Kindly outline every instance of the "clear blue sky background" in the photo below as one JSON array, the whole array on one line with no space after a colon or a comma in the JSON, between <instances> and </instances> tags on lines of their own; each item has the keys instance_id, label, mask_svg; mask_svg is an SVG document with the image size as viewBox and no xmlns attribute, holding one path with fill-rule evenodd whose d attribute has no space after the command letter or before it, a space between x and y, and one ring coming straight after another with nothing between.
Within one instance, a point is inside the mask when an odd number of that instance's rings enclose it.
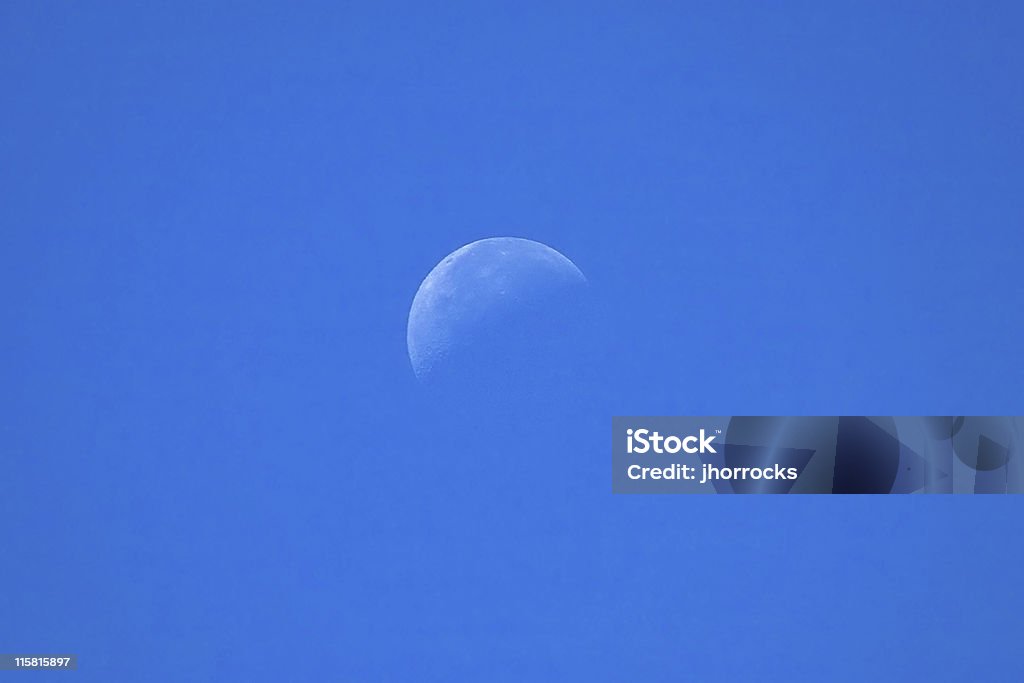
<instances>
[{"instance_id":1,"label":"clear blue sky background","mask_svg":"<svg viewBox=\"0 0 1024 683\"><path fill-rule=\"evenodd\" d=\"M288 680L399 681L710 681L1019 680L1024 510L1015 498L612 498L607 438L611 414L1020 414L1022 385L1024 212L1024 12L1019 3L581 3L90 3L4 2L0 8L0 387L0 651L70 651L82 658L77 681ZM437 421L417 389L405 353L405 315L419 281L443 255L476 238L503 234L536 238L566 253L586 273L605 308L610 359L590 412L568 427L509 424L461 440ZM525 486L528 473L548 466L577 476L558 489Z\"/></svg>"}]
</instances>

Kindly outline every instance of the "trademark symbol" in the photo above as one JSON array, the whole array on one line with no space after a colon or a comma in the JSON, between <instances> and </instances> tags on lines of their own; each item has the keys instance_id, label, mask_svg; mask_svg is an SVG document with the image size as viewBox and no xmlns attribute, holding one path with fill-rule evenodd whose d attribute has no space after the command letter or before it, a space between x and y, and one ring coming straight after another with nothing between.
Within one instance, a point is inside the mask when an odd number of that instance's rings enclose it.
<instances>
[{"instance_id":1,"label":"trademark symbol","mask_svg":"<svg viewBox=\"0 0 1024 683\"><path fill-rule=\"evenodd\" d=\"M717 434L722 434L722 430L721 429L717 429L715 430Z\"/></svg>"}]
</instances>

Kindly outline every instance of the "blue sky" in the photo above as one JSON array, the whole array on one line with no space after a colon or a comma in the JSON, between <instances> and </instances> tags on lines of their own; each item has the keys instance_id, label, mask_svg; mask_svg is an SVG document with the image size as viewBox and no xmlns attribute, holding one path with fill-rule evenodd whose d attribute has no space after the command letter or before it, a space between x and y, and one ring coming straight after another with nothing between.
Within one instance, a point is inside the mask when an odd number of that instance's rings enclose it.
<instances>
[{"instance_id":1,"label":"blue sky","mask_svg":"<svg viewBox=\"0 0 1024 683\"><path fill-rule=\"evenodd\" d=\"M1020 414L1024 108L1022 10L1017 4L764 3L406 3L105 3L6 2L0 10L0 188L0 290L2 297L0 432L0 650L77 652L80 680L781 680L1013 680L1020 637L1021 504L1012 498L614 498L609 494L607 436L612 414ZM605 311L607 364L585 411L570 426L498 424L462 436L434 412L416 385L405 353L405 315L421 278L451 250L496 234L530 237L560 249L584 271ZM536 467L554 467L568 483L556 489L528 485Z\"/></svg>"}]
</instances>

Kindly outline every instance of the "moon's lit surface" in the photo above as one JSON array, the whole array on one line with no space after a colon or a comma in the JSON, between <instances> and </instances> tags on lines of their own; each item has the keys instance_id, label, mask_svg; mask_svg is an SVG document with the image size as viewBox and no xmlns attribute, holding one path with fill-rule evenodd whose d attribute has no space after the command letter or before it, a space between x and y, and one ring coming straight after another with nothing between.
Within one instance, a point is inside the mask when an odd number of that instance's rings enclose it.
<instances>
[{"instance_id":1,"label":"moon's lit surface","mask_svg":"<svg viewBox=\"0 0 1024 683\"><path fill-rule=\"evenodd\" d=\"M528 239L504 237L483 239L462 247L443 259L425 278L414 297L409 316L407 332L408 353L417 379L429 386L444 386L455 392L474 394L544 381L572 366L572 341L579 333L587 282L582 272L566 257L546 245Z\"/></svg>"}]
</instances>

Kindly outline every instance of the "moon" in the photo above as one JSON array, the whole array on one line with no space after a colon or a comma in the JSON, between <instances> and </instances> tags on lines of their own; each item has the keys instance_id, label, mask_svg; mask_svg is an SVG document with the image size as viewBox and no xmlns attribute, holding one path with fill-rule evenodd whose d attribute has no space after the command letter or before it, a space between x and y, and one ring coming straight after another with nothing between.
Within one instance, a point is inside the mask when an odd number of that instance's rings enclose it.
<instances>
[{"instance_id":1,"label":"moon","mask_svg":"<svg viewBox=\"0 0 1024 683\"><path fill-rule=\"evenodd\" d=\"M578 330L578 315L583 309L588 280L573 262L548 245L524 238L498 237L479 240L457 249L435 266L421 283L410 307L407 330L407 351L416 377L430 386L446 385L458 392L500 390L520 381L534 379L564 369L572 353L566 345Z\"/></svg>"}]
</instances>

